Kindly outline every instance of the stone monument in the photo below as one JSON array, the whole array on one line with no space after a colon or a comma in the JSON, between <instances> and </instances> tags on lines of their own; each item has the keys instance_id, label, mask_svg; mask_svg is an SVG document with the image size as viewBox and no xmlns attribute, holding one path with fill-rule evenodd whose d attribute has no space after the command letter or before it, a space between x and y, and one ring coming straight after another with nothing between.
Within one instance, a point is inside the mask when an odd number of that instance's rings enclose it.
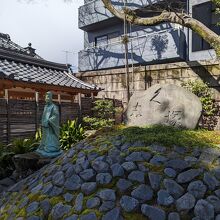
<instances>
[{"instance_id":1,"label":"stone monument","mask_svg":"<svg viewBox=\"0 0 220 220\"><path fill-rule=\"evenodd\" d=\"M197 125L201 115L202 110L202 106L201 102L198 97L189 91L183 88L176 85L166 84L163 85L157 84L145 91L139 92L134 93L130 100L125 114L126 122L127 126L139 126L154 125L159 124L172 126L182 128L194 129Z\"/></svg>"},{"instance_id":2,"label":"stone monument","mask_svg":"<svg viewBox=\"0 0 220 220\"><path fill-rule=\"evenodd\" d=\"M35 152L41 155L39 156L48 157L56 157L62 154L62 150L60 148L59 136L60 132L59 119L59 112L58 108L52 101L52 94L51 92L47 92L45 98L46 105L45 105L44 109L41 123L42 129L42 139L38 148Z\"/></svg>"}]
</instances>

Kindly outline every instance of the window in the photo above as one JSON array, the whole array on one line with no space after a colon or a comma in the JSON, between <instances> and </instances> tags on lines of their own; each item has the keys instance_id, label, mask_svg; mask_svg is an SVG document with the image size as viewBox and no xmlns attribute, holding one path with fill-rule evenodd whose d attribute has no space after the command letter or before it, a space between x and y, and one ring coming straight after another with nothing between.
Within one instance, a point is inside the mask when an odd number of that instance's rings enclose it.
<instances>
[{"instance_id":1,"label":"window","mask_svg":"<svg viewBox=\"0 0 220 220\"><path fill-rule=\"evenodd\" d=\"M104 36L99 36L95 38L95 46L99 46L103 45L108 44L108 36L106 35L102 35Z\"/></svg>"},{"instance_id":2,"label":"window","mask_svg":"<svg viewBox=\"0 0 220 220\"><path fill-rule=\"evenodd\" d=\"M110 33L108 33L108 34L96 37L95 38L95 46L100 46L110 44L115 42L118 41L119 35L120 37L120 32L118 31Z\"/></svg>"},{"instance_id":3,"label":"window","mask_svg":"<svg viewBox=\"0 0 220 220\"><path fill-rule=\"evenodd\" d=\"M210 1L211 2L208 2L194 6L193 6L192 10L192 14L193 18L197 19L215 32L219 34L220 32L220 27L216 25L219 20L219 15L216 15L215 12L215 8L214 4ZM209 44L205 41L197 34L194 31L192 34L192 51L194 52L198 51L207 50L211 48Z\"/></svg>"}]
</instances>

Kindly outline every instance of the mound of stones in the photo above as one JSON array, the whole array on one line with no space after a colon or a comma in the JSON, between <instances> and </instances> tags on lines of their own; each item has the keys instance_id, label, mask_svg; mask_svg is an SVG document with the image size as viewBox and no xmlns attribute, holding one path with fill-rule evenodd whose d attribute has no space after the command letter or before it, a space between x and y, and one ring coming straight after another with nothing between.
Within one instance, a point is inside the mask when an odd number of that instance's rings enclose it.
<instances>
[{"instance_id":1,"label":"mound of stones","mask_svg":"<svg viewBox=\"0 0 220 220\"><path fill-rule=\"evenodd\" d=\"M117 220L130 219L175 220L182 219L205 220L220 220L220 150L216 148L195 148L191 149L183 147L174 146L169 148L155 144L147 147L143 142L127 143L123 136L107 137L111 145L102 144L94 146L87 141L83 141L79 143L66 153L53 161L33 174L4 191L0 198L0 219L21 219L33 220L48 219L57 220L61 219L70 220L95 220L99 219L106 220Z\"/></svg>"}]
</instances>

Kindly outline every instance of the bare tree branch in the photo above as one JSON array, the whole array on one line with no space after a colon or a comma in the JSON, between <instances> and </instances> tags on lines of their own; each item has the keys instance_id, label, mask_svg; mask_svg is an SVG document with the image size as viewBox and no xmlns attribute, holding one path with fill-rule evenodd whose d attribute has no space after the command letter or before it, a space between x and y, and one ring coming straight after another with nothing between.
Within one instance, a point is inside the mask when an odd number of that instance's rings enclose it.
<instances>
[{"instance_id":1,"label":"bare tree branch","mask_svg":"<svg viewBox=\"0 0 220 220\"><path fill-rule=\"evenodd\" d=\"M214 32L202 23L199 21L189 16L188 14L184 13L179 13L171 11L164 11L159 15L151 17L145 18L140 17L136 15L136 13L128 8L127 8L123 10L117 10L113 5L110 0L102 0L102 1L107 9L114 15L119 18L123 20L124 20L125 17L127 21L135 25L146 26L150 26L166 22L172 23L179 24L190 29L199 35L215 49L217 56L220 56L220 37Z\"/></svg>"}]
</instances>

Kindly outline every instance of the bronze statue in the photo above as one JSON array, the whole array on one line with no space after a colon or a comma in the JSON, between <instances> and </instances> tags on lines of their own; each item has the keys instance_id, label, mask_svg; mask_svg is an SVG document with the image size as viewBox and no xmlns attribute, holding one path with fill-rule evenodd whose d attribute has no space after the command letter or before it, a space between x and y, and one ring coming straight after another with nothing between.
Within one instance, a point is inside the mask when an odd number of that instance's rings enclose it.
<instances>
[{"instance_id":1,"label":"bronze statue","mask_svg":"<svg viewBox=\"0 0 220 220\"><path fill-rule=\"evenodd\" d=\"M47 92L45 97L46 105L45 105L41 123L42 129L42 139L40 144L37 150L36 151L37 153L44 157L54 157L58 156L62 154L62 150L60 148L59 136L60 132L59 119L59 112L58 108L52 101L52 94L51 92Z\"/></svg>"}]
</instances>

